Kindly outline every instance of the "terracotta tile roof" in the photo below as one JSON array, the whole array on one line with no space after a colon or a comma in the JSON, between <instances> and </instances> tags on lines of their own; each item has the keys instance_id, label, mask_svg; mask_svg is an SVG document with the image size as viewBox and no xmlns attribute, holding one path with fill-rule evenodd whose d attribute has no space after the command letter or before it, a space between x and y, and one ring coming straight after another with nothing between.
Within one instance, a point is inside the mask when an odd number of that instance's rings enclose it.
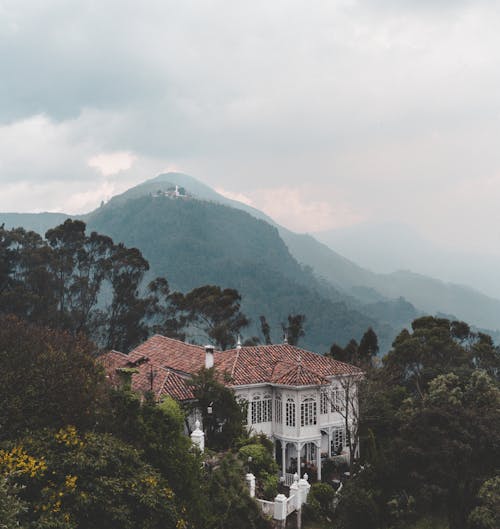
<instances>
[{"instance_id":1,"label":"terracotta tile roof","mask_svg":"<svg viewBox=\"0 0 500 529\"><path fill-rule=\"evenodd\" d=\"M148 358L133 351L128 355L115 351L111 351L99 357L98 360L104 368L108 379L113 387L119 387L122 382L119 373L120 368L134 368L138 371L132 374L132 389L139 393L145 393L151 390L156 398L160 399L164 396L169 395L180 401L191 400L194 398L192 387L188 384L186 379L175 372L160 366L156 365Z\"/></svg>"},{"instance_id":2,"label":"terracotta tile roof","mask_svg":"<svg viewBox=\"0 0 500 529\"><path fill-rule=\"evenodd\" d=\"M245 347L214 353L215 369L220 373L226 373L230 378L229 385L233 386L266 383L295 386L329 384L329 377L361 373L360 368L287 344ZM134 367L139 371L132 375L132 388L136 391L143 392L151 390L151 378L153 378L153 391L157 398L167 394L181 401L194 398L192 390L186 379L200 370L205 364L205 351L203 347L186 343L159 335L155 335L126 355L116 351L111 351L99 358L112 384L117 386L121 383L116 369L127 367Z\"/></svg>"},{"instance_id":3,"label":"terracotta tile roof","mask_svg":"<svg viewBox=\"0 0 500 529\"><path fill-rule=\"evenodd\" d=\"M265 382L288 385L312 385L329 383L327 377L360 373L360 369L356 367L310 351L286 344L246 347L215 353L215 364L218 369L226 371L232 379L232 385L241 385Z\"/></svg>"},{"instance_id":4,"label":"terracotta tile roof","mask_svg":"<svg viewBox=\"0 0 500 529\"><path fill-rule=\"evenodd\" d=\"M165 367L185 373L192 374L200 370L205 364L205 351L203 347L186 343L181 341L159 335L154 335L142 344L135 348L129 355L147 356L155 365Z\"/></svg>"}]
</instances>

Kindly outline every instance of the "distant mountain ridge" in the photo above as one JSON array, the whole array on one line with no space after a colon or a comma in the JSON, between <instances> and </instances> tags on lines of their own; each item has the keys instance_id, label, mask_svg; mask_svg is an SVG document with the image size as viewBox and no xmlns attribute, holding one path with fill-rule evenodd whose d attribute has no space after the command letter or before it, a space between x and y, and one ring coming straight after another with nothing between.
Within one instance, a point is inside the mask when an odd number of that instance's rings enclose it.
<instances>
[{"instance_id":1,"label":"distant mountain ridge","mask_svg":"<svg viewBox=\"0 0 500 529\"><path fill-rule=\"evenodd\" d=\"M387 349L397 331L421 313L448 313L482 327L497 329L500 318L500 302L468 288L449 284L410 272L391 274L376 274L343 257L310 235L294 233L279 225L259 210L221 195L208 186L189 176L179 173L167 173L148 180L114 197L106 204L86 215L79 216L93 229L112 236L115 240L139 247L151 264L154 275L165 275L174 288L185 290L210 282L237 288L243 294L244 308L255 322L260 314L265 314L275 326L275 339L279 337L279 323L285 319L288 312L303 312L307 316L305 345L324 352L334 340L343 344L353 337L358 339L370 324L380 335L383 347ZM41 233L69 217L62 214L0 214L0 221L11 227L17 223ZM175 185L183 186L195 199L177 200L153 195Z\"/></svg>"}]
</instances>

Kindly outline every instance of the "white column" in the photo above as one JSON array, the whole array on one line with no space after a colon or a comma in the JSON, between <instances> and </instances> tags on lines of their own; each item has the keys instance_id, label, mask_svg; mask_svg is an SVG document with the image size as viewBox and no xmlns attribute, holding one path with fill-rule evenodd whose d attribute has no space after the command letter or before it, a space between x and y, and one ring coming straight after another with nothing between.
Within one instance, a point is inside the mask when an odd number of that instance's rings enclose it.
<instances>
[{"instance_id":1,"label":"white column","mask_svg":"<svg viewBox=\"0 0 500 529\"><path fill-rule=\"evenodd\" d=\"M301 473L301 454L302 448L304 444L303 442L296 442L295 445L296 445L297 455L297 471L300 477Z\"/></svg>"},{"instance_id":2,"label":"white column","mask_svg":"<svg viewBox=\"0 0 500 529\"><path fill-rule=\"evenodd\" d=\"M285 477L286 469L286 442L282 440L281 442L282 452L282 474L283 478Z\"/></svg>"},{"instance_id":3,"label":"white column","mask_svg":"<svg viewBox=\"0 0 500 529\"><path fill-rule=\"evenodd\" d=\"M316 449L317 469L317 477L318 481L321 481L321 439L320 439Z\"/></svg>"}]
</instances>

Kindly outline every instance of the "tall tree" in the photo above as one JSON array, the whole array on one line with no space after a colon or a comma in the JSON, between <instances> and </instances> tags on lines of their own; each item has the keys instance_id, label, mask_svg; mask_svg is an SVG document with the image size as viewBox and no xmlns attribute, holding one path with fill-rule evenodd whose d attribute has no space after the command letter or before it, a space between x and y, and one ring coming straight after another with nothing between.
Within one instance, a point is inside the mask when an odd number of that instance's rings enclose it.
<instances>
[{"instance_id":1,"label":"tall tree","mask_svg":"<svg viewBox=\"0 0 500 529\"><path fill-rule=\"evenodd\" d=\"M264 342L266 345L270 345L272 343L270 333L271 330L266 318L264 315L261 315L259 319L260 321L260 327L262 334L264 338Z\"/></svg>"},{"instance_id":2,"label":"tall tree","mask_svg":"<svg viewBox=\"0 0 500 529\"><path fill-rule=\"evenodd\" d=\"M305 335L304 325L306 318L304 314L289 314L287 318L287 323L282 323L282 328L287 340L290 345L298 345L299 340Z\"/></svg>"},{"instance_id":3,"label":"tall tree","mask_svg":"<svg viewBox=\"0 0 500 529\"><path fill-rule=\"evenodd\" d=\"M213 341L221 350L236 346L237 337L243 327L248 326L249 321L240 309L241 296L235 289L223 289L219 286L207 285L192 290L184 296L178 296L175 300L180 313L180 317L184 319L188 325L196 329Z\"/></svg>"}]
</instances>

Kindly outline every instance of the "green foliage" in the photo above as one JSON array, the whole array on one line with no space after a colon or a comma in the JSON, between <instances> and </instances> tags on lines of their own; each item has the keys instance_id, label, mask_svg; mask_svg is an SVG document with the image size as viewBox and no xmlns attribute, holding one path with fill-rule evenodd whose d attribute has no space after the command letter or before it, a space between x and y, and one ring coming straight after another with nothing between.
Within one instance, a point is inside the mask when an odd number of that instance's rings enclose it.
<instances>
[{"instance_id":1,"label":"green foliage","mask_svg":"<svg viewBox=\"0 0 500 529\"><path fill-rule=\"evenodd\" d=\"M475 507L469 516L468 525L469 529L498 529L500 526L500 476L495 477L486 481L481 487L478 494L479 506Z\"/></svg>"},{"instance_id":2,"label":"green foliage","mask_svg":"<svg viewBox=\"0 0 500 529\"><path fill-rule=\"evenodd\" d=\"M279 467L273 457L273 443L264 435L258 435L245 440L245 444L239 448L238 453L239 458L248 471L252 473L256 476L257 493L258 496L271 501L277 495L279 483L278 474Z\"/></svg>"},{"instance_id":3,"label":"green foliage","mask_svg":"<svg viewBox=\"0 0 500 529\"><path fill-rule=\"evenodd\" d=\"M351 339L344 349L335 343L331 346L329 355L333 357L334 359L352 364L360 367L364 369L369 369L372 365L374 359L377 355L379 351L378 338L376 334L370 326L363 335L363 336L359 344L353 339Z\"/></svg>"},{"instance_id":4,"label":"green foliage","mask_svg":"<svg viewBox=\"0 0 500 529\"><path fill-rule=\"evenodd\" d=\"M141 402L139 397L129 392L120 390L111 392L111 408L104 427L109 432L141 451L144 460L158 470L184 504L189 507L188 515L195 521L205 512L204 498L200 488L202 483L201 462L198 456L192 452L190 439L184 433L184 414L177 402L170 398L166 398L158 406L150 398Z\"/></svg>"},{"instance_id":5,"label":"green foliage","mask_svg":"<svg viewBox=\"0 0 500 529\"><path fill-rule=\"evenodd\" d=\"M362 488L358 488L351 486L349 482L343 488L340 494L340 500L335 515L335 527L342 529L376 529L380 527L379 518L379 510L373 498L369 492Z\"/></svg>"},{"instance_id":6,"label":"green foliage","mask_svg":"<svg viewBox=\"0 0 500 529\"><path fill-rule=\"evenodd\" d=\"M246 418L246 408L238 403L232 390L217 380L216 374L213 368L209 369L202 368L198 374L193 377L190 383L193 387L193 391L196 401L193 407L201 411L206 436L205 441L207 447L218 450L222 450L232 447L238 438L246 437L246 430L243 423Z\"/></svg>"},{"instance_id":7,"label":"green foliage","mask_svg":"<svg viewBox=\"0 0 500 529\"><path fill-rule=\"evenodd\" d=\"M235 289L223 289L214 285L207 285L193 290L184 295L178 294L172 299L180 319L192 334L194 329L211 339L221 350L236 346L236 338L242 329L248 325L249 321L240 310L241 297ZM195 336L197 342L201 336Z\"/></svg>"},{"instance_id":8,"label":"green foliage","mask_svg":"<svg viewBox=\"0 0 500 529\"><path fill-rule=\"evenodd\" d=\"M0 360L2 367L0 371L0 397L2 404L0 411L0 438L13 438L24 431L46 427L60 427L70 423L83 427L91 427L97 420L105 399L105 381L92 356L94 346L82 337L76 338L65 332L55 331L35 325L26 323L13 316L0 316Z\"/></svg>"},{"instance_id":9,"label":"green foliage","mask_svg":"<svg viewBox=\"0 0 500 529\"><path fill-rule=\"evenodd\" d=\"M141 460L138 451L109 435L89 433L81 435L72 426L55 432L48 432L21 440L19 445L28 456L36 459L40 464L32 466L34 470L23 471L23 459L18 458L18 471L13 473L15 483L23 486L22 498L32 506L24 515L24 519L34 527L41 528L62 527L70 529L84 527L105 527L111 529L132 529L175 528L181 517L178 513L174 493L156 471ZM4 467L10 460L4 453L1 461Z\"/></svg>"},{"instance_id":10,"label":"green foliage","mask_svg":"<svg viewBox=\"0 0 500 529\"><path fill-rule=\"evenodd\" d=\"M287 324L282 324L283 331L286 337L289 344L297 346L300 338L305 337L304 323L305 325L306 316L303 314L289 314L287 318Z\"/></svg>"},{"instance_id":11,"label":"green foliage","mask_svg":"<svg viewBox=\"0 0 500 529\"><path fill-rule=\"evenodd\" d=\"M302 341L305 346L317 351L327 350L333 338L345 342L353 336L360 337L370 325L386 340L395 333L387 324L378 324L376 319L365 315L352 307L352 300L305 271L291 255L276 228L241 211L215 203L196 200L171 200L165 197L143 196L138 192L118 200L114 200L88 217L89 227L129 246L139 248L150 264L152 276L168 277L172 290L187 292L202 285L219 285L224 289L236 289L242 297L241 310L253 322L246 330L252 336L260 332L259 316L265 314L269 316L270 329L281 330L280 323L299 308L301 314L307 315L306 335ZM282 336L269 336L279 342ZM156 191L157 185L150 190Z\"/></svg>"},{"instance_id":12,"label":"green foliage","mask_svg":"<svg viewBox=\"0 0 500 529\"><path fill-rule=\"evenodd\" d=\"M149 266L138 249L127 249L123 244L114 244L111 238L96 233L86 234L86 225L81 221L67 219L64 223L48 231L45 240L39 235L19 228L8 231L0 226L0 314L14 314L32 322L66 330L75 335L85 333L101 345L126 351L147 337L149 330L149 321L155 312L165 311L168 284L162 279L154 280L142 293L142 283Z\"/></svg>"},{"instance_id":13,"label":"green foliage","mask_svg":"<svg viewBox=\"0 0 500 529\"><path fill-rule=\"evenodd\" d=\"M269 501L275 500L274 499L278 493L279 478L277 474L269 474L266 472L262 472L260 476L260 482L262 498Z\"/></svg>"},{"instance_id":14,"label":"green foliage","mask_svg":"<svg viewBox=\"0 0 500 529\"><path fill-rule=\"evenodd\" d=\"M207 493L211 499L211 513L202 527L206 529L232 529L236 528L247 529L270 529L270 524L261 516L259 506L250 498L243 476L244 469L240 461L231 454L227 454L216 468L209 474Z\"/></svg>"},{"instance_id":15,"label":"green foliage","mask_svg":"<svg viewBox=\"0 0 500 529\"><path fill-rule=\"evenodd\" d=\"M10 485L8 477L0 476L0 527L3 529L22 529L22 526L20 522L21 517L25 510L25 507L16 494L17 491Z\"/></svg>"},{"instance_id":16,"label":"green foliage","mask_svg":"<svg viewBox=\"0 0 500 529\"><path fill-rule=\"evenodd\" d=\"M324 516L331 516L333 513L333 501L335 497L336 493L332 486L326 483L317 482L312 484L308 497L308 502L310 501L312 505L317 505L321 514Z\"/></svg>"}]
</instances>

